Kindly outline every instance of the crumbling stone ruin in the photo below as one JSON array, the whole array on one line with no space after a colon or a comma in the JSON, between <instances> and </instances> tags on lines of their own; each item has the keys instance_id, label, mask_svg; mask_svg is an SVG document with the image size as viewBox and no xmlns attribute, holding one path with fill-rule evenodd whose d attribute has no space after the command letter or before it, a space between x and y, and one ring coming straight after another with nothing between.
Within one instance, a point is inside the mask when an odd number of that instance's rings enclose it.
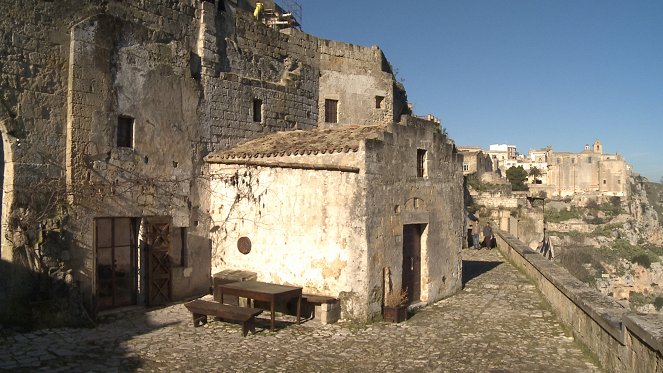
<instances>
[{"instance_id":1,"label":"crumbling stone ruin","mask_svg":"<svg viewBox=\"0 0 663 373\"><path fill-rule=\"evenodd\" d=\"M298 23L260 22L253 17L254 0L142 0L44 1L0 2L0 128L3 146L2 233L0 304L5 305L4 314L29 309L27 301L61 299L55 308L80 317L127 305L156 305L209 292L212 255L212 177L204 156L273 132L353 125L405 125L410 114L404 87L395 79L388 61L378 47L364 47L317 38L295 28ZM435 141L414 146L448 147L449 174L442 188L448 213L459 217L450 221L461 222L462 194L455 194L462 181L460 162L444 136L434 136ZM450 270L459 266L458 245L450 244L444 258ZM441 239L459 241L461 227L450 225ZM456 290L459 285L449 279L449 287L425 301ZM436 123L423 121L433 132L440 130ZM277 9L277 5L267 0L265 9ZM401 205L414 196L403 196ZM417 148L410 155L416 163Z\"/></svg>"}]
</instances>

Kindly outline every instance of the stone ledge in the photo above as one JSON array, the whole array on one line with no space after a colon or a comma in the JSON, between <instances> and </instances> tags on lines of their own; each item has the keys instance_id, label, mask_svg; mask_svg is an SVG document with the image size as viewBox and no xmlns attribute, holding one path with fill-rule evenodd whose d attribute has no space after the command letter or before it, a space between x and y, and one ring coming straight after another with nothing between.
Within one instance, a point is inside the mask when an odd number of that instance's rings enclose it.
<instances>
[{"instance_id":1,"label":"stone ledge","mask_svg":"<svg viewBox=\"0 0 663 373\"><path fill-rule=\"evenodd\" d=\"M663 317L655 314L626 314L623 319L624 326L633 334L637 336L650 346L661 354L663 354Z\"/></svg>"},{"instance_id":2,"label":"stone ledge","mask_svg":"<svg viewBox=\"0 0 663 373\"><path fill-rule=\"evenodd\" d=\"M624 341L624 333L622 320L629 311L614 300L593 290L570 274L566 270L533 251L512 235L508 233L495 230L495 232L527 261L544 277L562 293L600 325L609 334L623 345Z\"/></svg>"}]
</instances>

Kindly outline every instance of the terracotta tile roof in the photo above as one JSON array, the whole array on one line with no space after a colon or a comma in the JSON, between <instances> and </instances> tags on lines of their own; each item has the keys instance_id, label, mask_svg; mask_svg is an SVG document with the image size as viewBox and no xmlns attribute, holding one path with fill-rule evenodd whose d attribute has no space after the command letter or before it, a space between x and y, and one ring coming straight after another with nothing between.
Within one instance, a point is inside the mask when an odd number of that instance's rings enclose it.
<instances>
[{"instance_id":1,"label":"terracotta tile roof","mask_svg":"<svg viewBox=\"0 0 663 373\"><path fill-rule=\"evenodd\" d=\"M229 148L213 152L204 158L211 163L216 160L257 158L289 155L320 154L342 152L356 152L363 140L380 138L387 128L383 125L344 125L330 128L321 128L310 130L301 130L277 132L260 137Z\"/></svg>"}]
</instances>

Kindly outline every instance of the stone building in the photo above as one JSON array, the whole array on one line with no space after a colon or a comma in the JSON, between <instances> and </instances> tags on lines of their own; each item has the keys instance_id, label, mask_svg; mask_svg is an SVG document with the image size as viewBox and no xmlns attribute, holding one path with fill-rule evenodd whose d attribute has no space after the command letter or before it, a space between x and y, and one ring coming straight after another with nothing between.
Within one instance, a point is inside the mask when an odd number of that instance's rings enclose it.
<instances>
[{"instance_id":1,"label":"stone building","mask_svg":"<svg viewBox=\"0 0 663 373\"><path fill-rule=\"evenodd\" d=\"M410 303L429 303L454 293L461 287L460 255L462 228L462 178L460 160L454 148L435 123L404 116L402 123L365 126L345 126L302 131L278 132L207 156L211 176L211 206L213 224L218 227L212 235L212 272L223 270L248 270L257 273L259 280L303 286L305 292L340 298L342 317L367 321L380 315L384 294L399 289L407 291ZM251 252L237 250L240 237L251 242Z\"/></svg>"},{"instance_id":2,"label":"stone building","mask_svg":"<svg viewBox=\"0 0 663 373\"><path fill-rule=\"evenodd\" d=\"M468 146L462 146L457 148L459 153L462 157L463 161L463 175L475 174L480 179L484 173L491 173L497 170L490 155L484 152L480 147Z\"/></svg>"},{"instance_id":3,"label":"stone building","mask_svg":"<svg viewBox=\"0 0 663 373\"><path fill-rule=\"evenodd\" d=\"M602 143L598 139L591 145L586 145L581 153L555 152L550 146L544 150L535 151L530 158L535 158L542 164L547 164L546 168L540 168L543 172L541 184L529 185L532 193L544 192L549 196L555 196L564 197L579 194L594 194L598 196L628 196L629 192L628 181L631 174L631 168L620 154L604 154Z\"/></svg>"},{"instance_id":4,"label":"stone building","mask_svg":"<svg viewBox=\"0 0 663 373\"><path fill-rule=\"evenodd\" d=\"M388 61L378 47L364 47L316 38L293 27L298 23L258 22L252 15L254 0L137 0L93 2L30 0L0 3L0 129L3 147L1 280L0 300L34 298L35 289L74 288L86 309L95 312L133 304L159 304L208 292L213 244L212 195L206 155L275 131L311 129L323 125L390 125L409 112L404 88L395 80ZM52 282L32 285L29 273L41 273ZM438 296L441 285L434 283L429 296ZM273 2L264 2L273 15Z\"/></svg>"}]
</instances>

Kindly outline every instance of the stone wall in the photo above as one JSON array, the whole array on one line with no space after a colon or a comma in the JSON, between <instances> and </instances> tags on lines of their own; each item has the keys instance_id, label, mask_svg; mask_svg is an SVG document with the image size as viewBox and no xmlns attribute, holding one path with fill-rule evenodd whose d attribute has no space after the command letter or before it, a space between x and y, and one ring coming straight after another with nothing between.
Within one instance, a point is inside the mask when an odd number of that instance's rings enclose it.
<instances>
[{"instance_id":1,"label":"stone wall","mask_svg":"<svg viewBox=\"0 0 663 373\"><path fill-rule=\"evenodd\" d=\"M356 300L367 299L367 252L365 194L365 178L362 173L282 167L278 164L359 167L363 165L364 151L357 152L272 157L267 161L274 166L245 166L214 163L210 165L212 196L212 260L213 272L229 269L247 270L258 273L257 280L303 287L305 292L342 298L344 318L366 319L366 304ZM240 237L249 237L252 250L247 254L239 253L237 243ZM342 294L353 294L352 300Z\"/></svg>"},{"instance_id":2,"label":"stone wall","mask_svg":"<svg viewBox=\"0 0 663 373\"><path fill-rule=\"evenodd\" d=\"M299 149L284 155L265 155L259 141L272 144L271 140L255 140L255 149L238 149L231 160L222 155L210 158L213 255L213 271L236 269L257 272L259 280L302 286L305 292L322 294L339 298L343 318L365 321L379 317L386 293L403 289L403 240L404 224L422 225L419 284L420 295L414 302L431 303L455 292L461 288L462 205L462 177L461 160L452 143L442 135L436 123L406 117L403 123L379 128L381 135L373 133L361 142L357 151L333 151L310 154ZM253 248L247 255L237 251L239 237L249 237ZM425 150L424 175L417 175L418 153ZM242 153L253 150L256 155ZM331 132L324 136L335 138Z\"/></svg>"},{"instance_id":3,"label":"stone wall","mask_svg":"<svg viewBox=\"0 0 663 373\"><path fill-rule=\"evenodd\" d=\"M663 322L658 315L642 315L629 312L614 300L588 287L572 276L566 270L533 251L512 235L503 231L495 230L498 238L498 248L507 259L523 271L531 278L564 323L571 328L575 338L586 346L597 358L603 368L611 372L661 372L663 365Z\"/></svg>"},{"instance_id":4,"label":"stone wall","mask_svg":"<svg viewBox=\"0 0 663 373\"><path fill-rule=\"evenodd\" d=\"M320 40L318 47L320 58L320 99L318 105L320 116L317 122L321 125L325 125L325 99L338 100L338 124L358 124L389 123L398 119L394 117L394 107L403 106L396 101L400 99L394 95L394 80L382 51L376 46L370 48L332 41Z\"/></svg>"},{"instance_id":5,"label":"stone wall","mask_svg":"<svg viewBox=\"0 0 663 373\"><path fill-rule=\"evenodd\" d=\"M629 172L627 164L621 156L596 153L587 151L582 153L551 153L548 163L547 180L547 185L537 186L537 189L545 190L549 196L557 196L564 197L583 193L600 191L603 195L627 196Z\"/></svg>"},{"instance_id":6,"label":"stone wall","mask_svg":"<svg viewBox=\"0 0 663 373\"><path fill-rule=\"evenodd\" d=\"M381 272L374 271L369 281L369 292L371 296L371 312L378 312L380 303L373 300L382 295L386 281L395 291L402 288L403 244L403 226L407 224L425 224L421 240L421 302L431 303L459 290L461 286L460 251L462 247L463 227L463 194L462 157L456 153L454 145L442 134L435 123L405 116L403 123L393 125L393 136L387 136L381 141L367 141L366 178L371 191L367 195L369 254L369 268L385 268L391 276L387 279L383 278ZM417 149L426 150L425 177L417 177Z\"/></svg>"},{"instance_id":7,"label":"stone wall","mask_svg":"<svg viewBox=\"0 0 663 373\"><path fill-rule=\"evenodd\" d=\"M3 180L2 225L2 260L32 262L29 255L40 247L37 226L62 238L47 267L31 269L48 271L49 267L70 271L84 293L86 306L93 307L95 287L94 219L98 217L120 217L171 216L175 228L185 229L187 266L173 268L174 297L186 297L206 292L209 285L210 220L210 189L203 158L207 154L268 132L317 127L321 92L337 91L351 114L344 122L383 122L393 117L392 102L406 98L397 85L380 50L321 40L297 30L281 31L269 28L235 6L237 2L227 0L222 8L208 1L139 0L99 2L27 0L1 3L0 41L0 121L6 165ZM118 124L122 117L132 120L131 146L118 146ZM331 74L354 89L343 90L326 76ZM375 109L375 95L385 94L385 108ZM364 91L353 85L355 81L362 81L371 89ZM251 8L251 2L239 1L239 8Z\"/></svg>"}]
</instances>

